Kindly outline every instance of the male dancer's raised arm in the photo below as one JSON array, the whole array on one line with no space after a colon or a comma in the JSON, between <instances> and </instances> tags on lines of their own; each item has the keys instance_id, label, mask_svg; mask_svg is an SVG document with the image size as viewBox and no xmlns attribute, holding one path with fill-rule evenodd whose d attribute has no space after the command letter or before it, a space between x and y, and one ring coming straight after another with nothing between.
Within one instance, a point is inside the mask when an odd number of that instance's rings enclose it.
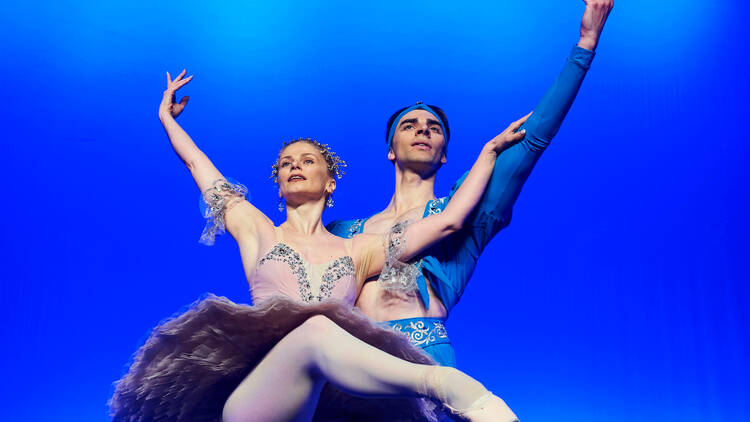
<instances>
[{"instance_id":1,"label":"male dancer's raised arm","mask_svg":"<svg viewBox=\"0 0 750 422\"><path fill-rule=\"evenodd\" d=\"M457 252L452 259L448 257L441 259L443 269L455 274L445 274L444 281L453 280L438 286L439 295L448 309L455 305L472 273L479 255L495 234L510 223L512 208L524 184L537 161L558 131L574 100L593 59L595 50L608 15L613 5L613 0L585 0L586 8L582 19L580 40L571 52L562 71L535 108L533 113L522 127L527 130L525 139L504 152L498 159L486 191L468 225L470 237L455 240L461 242L450 249ZM453 195L464 179L465 175L454 186L449 196ZM426 263L426 267L433 266Z\"/></svg>"}]
</instances>

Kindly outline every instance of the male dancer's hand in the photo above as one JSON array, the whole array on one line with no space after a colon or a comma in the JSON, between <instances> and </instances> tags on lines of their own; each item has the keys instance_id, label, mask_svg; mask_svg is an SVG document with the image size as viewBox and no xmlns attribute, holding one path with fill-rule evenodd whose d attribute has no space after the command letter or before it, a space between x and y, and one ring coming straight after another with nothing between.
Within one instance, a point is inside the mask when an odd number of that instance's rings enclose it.
<instances>
[{"instance_id":1,"label":"male dancer's hand","mask_svg":"<svg viewBox=\"0 0 750 422\"><path fill-rule=\"evenodd\" d=\"M533 112L530 113L518 120L511 123L505 130L488 142L485 146L485 148L492 150L498 155L511 146L517 143L523 139L525 135L525 129L519 131L518 130Z\"/></svg>"},{"instance_id":2,"label":"male dancer's hand","mask_svg":"<svg viewBox=\"0 0 750 422\"><path fill-rule=\"evenodd\" d=\"M584 0L586 7L582 19L580 32L581 36L578 46L593 51L595 50L605 23L609 14L613 7L614 0Z\"/></svg>"},{"instance_id":3,"label":"male dancer's hand","mask_svg":"<svg viewBox=\"0 0 750 422\"><path fill-rule=\"evenodd\" d=\"M167 78L167 88L164 93L159 109L159 117L162 118L170 115L174 118L178 117L184 109L189 99L189 96L185 96L177 103L175 94L178 89L191 81L193 77L192 75L183 79L187 70L183 70L173 81L168 71L166 74Z\"/></svg>"}]
</instances>

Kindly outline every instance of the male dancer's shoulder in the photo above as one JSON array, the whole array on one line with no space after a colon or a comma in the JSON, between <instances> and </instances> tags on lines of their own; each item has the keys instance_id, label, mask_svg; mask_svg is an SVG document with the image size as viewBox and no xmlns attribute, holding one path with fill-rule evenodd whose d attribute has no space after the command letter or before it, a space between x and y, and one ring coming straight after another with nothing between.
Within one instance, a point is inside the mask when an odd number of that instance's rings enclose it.
<instances>
[{"instance_id":1,"label":"male dancer's shoulder","mask_svg":"<svg viewBox=\"0 0 750 422\"><path fill-rule=\"evenodd\" d=\"M378 215L377 214L368 218L350 219L344 220L334 220L326 225L326 229L331 233L339 237L350 238L362 232L364 224L367 220L371 219L376 220ZM424 217L442 212L446 206L450 198L448 197L443 197L441 198L433 199L426 204L423 216Z\"/></svg>"},{"instance_id":2,"label":"male dancer's shoulder","mask_svg":"<svg viewBox=\"0 0 750 422\"><path fill-rule=\"evenodd\" d=\"M339 220L335 220L329 223L326 228L329 232L337 236L345 238L350 238L361 232L363 223L366 221L366 218L359 218L361 219Z\"/></svg>"},{"instance_id":3,"label":"male dancer's shoulder","mask_svg":"<svg viewBox=\"0 0 750 422\"><path fill-rule=\"evenodd\" d=\"M445 209L451 197L445 197L437 198L429 201L426 205L424 213L424 217L435 214L441 213Z\"/></svg>"}]
</instances>

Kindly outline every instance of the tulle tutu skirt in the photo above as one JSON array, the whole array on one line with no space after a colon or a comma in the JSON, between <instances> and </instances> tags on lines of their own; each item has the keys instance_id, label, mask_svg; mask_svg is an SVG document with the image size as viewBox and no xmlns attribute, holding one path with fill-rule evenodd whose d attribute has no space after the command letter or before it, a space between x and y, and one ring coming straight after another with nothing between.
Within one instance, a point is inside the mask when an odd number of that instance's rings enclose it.
<instances>
[{"instance_id":1,"label":"tulle tutu skirt","mask_svg":"<svg viewBox=\"0 0 750 422\"><path fill-rule=\"evenodd\" d=\"M405 336L378 325L359 311L343 303L334 300L310 304L303 304L282 296L270 298L253 306L236 304L225 298L210 295L192 305L184 312L158 325L135 355L128 372L116 384L115 392L110 402L110 413L114 421L220 421L223 405L232 392L274 346L292 330L314 315L324 315L354 336L390 354L415 363L435 364L429 356L411 344ZM341 392L328 383L321 394L314 421L407 421L436 420L438 411L432 401L417 398L389 399L355 397Z\"/></svg>"}]
</instances>

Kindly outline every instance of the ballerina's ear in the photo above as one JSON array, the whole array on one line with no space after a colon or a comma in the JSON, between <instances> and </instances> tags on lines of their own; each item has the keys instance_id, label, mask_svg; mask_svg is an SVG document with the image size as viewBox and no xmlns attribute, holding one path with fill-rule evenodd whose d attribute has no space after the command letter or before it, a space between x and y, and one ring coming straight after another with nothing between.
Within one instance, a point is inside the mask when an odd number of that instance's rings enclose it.
<instances>
[{"instance_id":1,"label":"ballerina's ear","mask_svg":"<svg viewBox=\"0 0 750 422\"><path fill-rule=\"evenodd\" d=\"M330 195L328 196L332 195L335 190L337 186L337 184L335 178L331 177L328 182L326 186L326 192Z\"/></svg>"}]
</instances>

